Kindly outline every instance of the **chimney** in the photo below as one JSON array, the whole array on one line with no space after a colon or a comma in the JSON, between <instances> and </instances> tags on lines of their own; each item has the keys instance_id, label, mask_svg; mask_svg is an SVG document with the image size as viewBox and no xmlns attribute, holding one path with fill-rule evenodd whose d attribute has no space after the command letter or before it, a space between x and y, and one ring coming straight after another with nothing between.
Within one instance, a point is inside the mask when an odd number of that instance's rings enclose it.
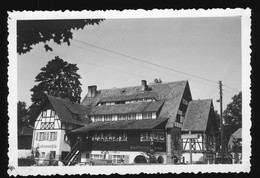
<instances>
[{"instance_id":1,"label":"chimney","mask_svg":"<svg viewBox=\"0 0 260 178\"><path fill-rule=\"evenodd\" d=\"M87 96L90 97L95 97L97 92L97 86L95 85L91 85L93 86L88 86L88 92Z\"/></svg>"},{"instance_id":2,"label":"chimney","mask_svg":"<svg viewBox=\"0 0 260 178\"><path fill-rule=\"evenodd\" d=\"M147 81L146 80L142 80L141 83L141 91L146 91L147 89Z\"/></svg>"}]
</instances>

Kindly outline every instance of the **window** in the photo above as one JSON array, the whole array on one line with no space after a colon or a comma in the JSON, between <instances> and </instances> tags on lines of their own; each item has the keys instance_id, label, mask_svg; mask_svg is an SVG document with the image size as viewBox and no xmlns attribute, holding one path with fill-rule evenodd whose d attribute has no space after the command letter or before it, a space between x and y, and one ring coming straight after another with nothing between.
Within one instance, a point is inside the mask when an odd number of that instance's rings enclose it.
<instances>
[{"instance_id":1,"label":"window","mask_svg":"<svg viewBox=\"0 0 260 178\"><path fill-rule=\"evenodd\" d=\"M165 141L165 137L164 133L152 132L142 132L144 133L140 133L140 141L143 142L148 141L163 142Z\"/></svg>"},{"instance_id":2,"label":"window","mask_svg":"<svg viewBox=\"0 0 260 178\"><path fill-rule=\"evenodd\" d=\"M41 141L45 139L45 133L43 132L38 133L40 134L39 139Z\"/></svg>"},{"instance_id":3,"label":"window","mask_svg":"<svg viewBox=\"0 0 260 178\"><path fill-rule=\"evenodd\" d=\"M140 136L140 141L143 141L141 142L146 141L150 141L149 137L149 133L147 132L143 133L141 133Z\"/></svg>"},{"instance_id":4,"label":"window","mask_svg":"<svg viewBox=\"0 0 260 178\"><path fill-rule=\"evenodd\" d=\"M123 114L119 114L121 115L118 115L118 120L126 120L127 119L127 115Z\"/></svg>"},{"instance_id":5,"label":"window","mask_svg":"<svg viewBox=\"0 0 260 178\"><path fill-rule=\"evenodd\" d=\"M113 133L112 134L112 140L115 141L119 141L119 134L115 132Z\"/></svg>"},{"instance_id":6,"label":"window","mask_svg":"<svg viewBox=\"0 0 260 178\"><path fill-rule=\"evenodd\" d=\"M103 141L107 142L120 141L127 141L127 134L122 132L109 132L101 133L103 132L99 132L97 133L93 133L90 137L92 141Z\"/></svg>"},{"instance_id":7,"label":"window","mask_svg":"<svg viewBox=\"0 0 260 178\"><path fill-rule=\"evenodd\" d=\"M86 155L86 159L89 159L90 158L90 154L87 153Z\"/></svg>"},{"instance_id":8,"label":"window","mask_svg":"<svg viewBox=\"0 0 260 178\"><path fill-rule=\"evenodd\" d=\"M103 158L102 154L91 154L91 159L103 159Z\"/></svg>"},{"instance_id":9,"label":"window","mask_svg":"<svg viewBox=\"0 0 260 178\"><path fill-rule=\"evenodd\" d=\"M47 117L47 111L43 111L42 114L43 119L44 118Z\"/></svg>"},{"instance_id":10,"label":"window","mask_svg":"<svg viewBox=\"0 0 260 178\"><path fill-rule=\"evenodd\" d=\"M143 114L142 118L145 119L151 119L152 117L152 113L150 112L146 113L143 113Z\"/></svg>"},{"instance_id":11,"label":"window","mask_svg":"<svg viewBox=\"0 0 260 178\"><path fill-rule=\"evenodd\" d=\"M55 159L56 155L56 151L50 151L50 156L53 158L51 159Z\"/></svg>"},{"instance_id":12,"label":"window","mask_svg":"<svg viewBox=\"0 0 260 178\"><path fill-rule=\"evenodd\" d=\"M136 114L128 114L128 120L135 120L136 118Z\"/></svg>"},{"instance_id":13,"label":"window","mask_svg":"<svg viewBox=\"0 0 260 178\"><path fill-rule=\"evenodd\" d=\"M65 142L69 142L69 140L67 134L64 135L64 140Z\"/></svg>"},{"instance_id":14,"label":"window","mask_svg":"<svg viewBox=\"0 0 260 178\"><path fill-rule=\"evenodd\" d=\"M178 113L176 117L176 122L179 123L180 123L180 115Z\"/></svg>"},{"instance_id":15,"label":"window","mask_svg":"<svg viewBox=\"0 0 260 178\"><path fill-rule=\"evenodd\" d=\"M102 116L94 116L94 122L101 122L102 120Z\"/></svg>"},{"instance_id":16,"label":"window","mask_svg":"<svg viewBox=\"0 0 260 178\"><path fill-rule=\"evenodd\" d=\"M51 113L51 117L54 117L55 115L55 111L52 110Z\"/></svg>"},{"instance_id":17,"label":"window","mask_svg":"<svg viewBox=\"0 0 260 178\"><path fill-rule=\"evenodd\" d=\"M104 141L108 141L108 133L104 133L102 134L103 138Z\"/></svg>"},{"instance_id":18,"label":"window","mask_svg":"<svg viewBox=\"0 0 260 178\"><path fill-rule=\"evenodd\" d=\"M54 129L54 121L55 111L51 110L46 110L48 111L42 111L42 116L40 129Z\"/></svg>"},{"instance_id":19,"label":"window","mask_svg":"<svg viewBox=\"0 0 260 178\"><path fill-rule=\"evenodd\" d=\"M50 132L50 141L54 141L57 140L57 132Z\"/></svg>"},{"instance_id":20,"label":"window","mask_svg":"<svg viewBox=\"0 0 260 178\"><path fill-rule=\"evenodd\" d=\"M127 134L125 133L119 133L119 141L127 141Z\"/></svg>"},{"instance_id":21,"label":"window","mask_svg":"<svg viewBox=\"0 0 260 178\"><path fill-rule=\"evenodd\" d=\"M45 152L42 152L41 155L42 158L45 158Z\"/></svg>"},{"instance_id":22,"label":"window","mask_svg":"<svg viewBox=\"0 0 260 178\"><path fill-rule=\"evenodd\" d=\"M165 134L163 133L159 133L159 141L163 141L164 143L165 139Z\"/></svg>"},{"instance_id":23,"label":"window","mask_svg":"<svg viewBox=\"0 0 260 178\"><path fill-rule=\"evenodd\" d=\"M79 121L81 121L80 116L77 114L72 114L73 119Z\"/></svg>"},{"instance_id":24,"label":"window","mask_svg":"<svg viewBox=\"0 0 260 178\"><path fill-rule=\"evenodd\" d=\"M182 116L180 116L180 123L183 123L184 119L184 117Z\"/></svg>"},{"instance_id":25,"label":"window","mask_svg":"<svg viewBox=\"0 0 260 178\"><path fill-rule=\"evenodd\" d=\"M36 135L36 140L41 141L48 140L49 136L49 132L37 132Z\"/></svg>"},{"instance_id":26,"label":"window","mask_svg":"<svg viewBox=\"0 0 260 178\"><path fill-rule=\"evenodd\" d=\"M114 103L116 104L125 104L125 101L118 101L116 102Z\"/></svg>"},{"instance_id":27,"label":"window","mask_svg":"<svg viewBox=\"0 0 260 178\"><path fill-rule=\"evenodd\" d=\"M125 156L123 155L113 155L112 162L115 164L120 164L125 162Z\"/></svg>"},{"instance_id":28,"label":"window","mask_svg":"<svg viewBox=\"0 0 260 178\"><path fill-rule=\"evenodd\" d=\"M183 103L184 105L188 105L188 101L184 99L183 98Z\"/></svg>"},{"instance_id":29,"label":"window","mask_svg":"<svg viewBox=\"0 0 260 178\"><path fill-rule=\"evenodd\" d=\"M104 121L112 121L112 115L105 115L104 117Z\"/></svg>"}]
</instances>

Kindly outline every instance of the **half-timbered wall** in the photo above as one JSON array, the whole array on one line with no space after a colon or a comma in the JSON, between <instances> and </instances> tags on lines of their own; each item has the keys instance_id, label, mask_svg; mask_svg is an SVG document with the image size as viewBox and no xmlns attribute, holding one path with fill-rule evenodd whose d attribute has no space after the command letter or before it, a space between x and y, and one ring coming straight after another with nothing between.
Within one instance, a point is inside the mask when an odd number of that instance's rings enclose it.
<instances>
[{"instance_id":1,"label":"half-timbered wall","mask_svg":"<svg viewBox=\"0 0 260 178\"><path fill-rule=\"evenodd\" d=\"M62 128L62 124L63 124L54 110L50 106L46 106L40 113L35 122L33 136L33 140L32 145L33 149L39 148L38 149L40 154L40 158L44 158L50 154L50 153L54 155L55 159L60 159L62 152L69 152L70 150L70 146L67 140L66 133L65 129Z\"/></svg>"}]
</instances>

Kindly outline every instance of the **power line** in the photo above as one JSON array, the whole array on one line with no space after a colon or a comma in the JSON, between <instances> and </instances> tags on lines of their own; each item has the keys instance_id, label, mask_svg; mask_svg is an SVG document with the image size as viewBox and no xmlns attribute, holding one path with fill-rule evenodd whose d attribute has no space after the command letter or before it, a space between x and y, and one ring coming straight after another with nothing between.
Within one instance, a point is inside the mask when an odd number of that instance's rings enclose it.
<instances>
[{"instance_id":1,"label":"power line","mask_svg":"<svg viewBox=\"0 0 260 178\"><path fill-rule=\"evenodd\" d=\"M232 90L237 93L239 93L239 91L237 91L237 90L233 88L228 86L229 85L224 84L224 86Z\"/></svg>"},{"instance_id":2,"label":"power line","mask_svg":"<svg viewBox=\"0 0 260 178\"><path fill-rule=\"evenodd\" d=\"M109 57L113 59L115 59L129 63L135 65L139 66L143 68L144 67L148 69L156 71L170 75L171 75L173 74L163 71L159 70L149 67L140 65L140 64L133 63L128 61L129 60L126 60L112 56L108 55L95 51L84 48L81 47L73 44L70 45L73 46L77 48L81 48L80 49L94 53L96 53L104 56ZM213 87L217 87L214 85L212 85L208 83L203 83L198 81L194 81L196 82L208 85ZM180 75L176 74L174 75L177 75L181 77ZM190 80L192 80L191 78Z\"/></svg>"},{"instance_id":3,"label":"power line","mask_svg":"<svg viewBox=\"0 0 260 178\"><path fill-rule=\"evenodd\" d=\"M127 74L131 75L135 75L140 77L140 75L132 73L127 72L125 71L121 71L113 68L107 67L106 67L99 65L87 62L83 60L81 60L78 58L76 59L72 57L62 55L58 54L55 52L51 51L51 53L52 53L59 56L64 58L77 60L84 63L92 65L106 69L112 70L118 72ZM145 76L146 77L152 79L151 77ZM34 48L38 50L40 49Z\"/></svg>"},{"instance_id":4,"label":"power line","mask_svg":"<svg viewBox=\"0 0 260 178\"><path fill-rule=\"evenodd\" d=\"M172 71L179 73L180 73L190 76L204 80L215 83L217 83L217 82L206 78L191 74L184 72L171 68L159 65L160 64L157 64L143 60L127 55L125 55L125 54L114 51L101 47L85 42L77 39L73 39L73 40L83 44L97 48L105 51L119 55L125 57L141 62L149 64L155 66L166 69Z\"/></svg>"},{"instance_id":5,"label":"power line","mask_svg":"<svg viewBox=\"0 0 260 178\"><path fill-rule=\"evenodd\" d=\"M235 95L227 90L223 90L228 93L225 94L228 94L231 98Z\"/></svg>"}]
</instances>

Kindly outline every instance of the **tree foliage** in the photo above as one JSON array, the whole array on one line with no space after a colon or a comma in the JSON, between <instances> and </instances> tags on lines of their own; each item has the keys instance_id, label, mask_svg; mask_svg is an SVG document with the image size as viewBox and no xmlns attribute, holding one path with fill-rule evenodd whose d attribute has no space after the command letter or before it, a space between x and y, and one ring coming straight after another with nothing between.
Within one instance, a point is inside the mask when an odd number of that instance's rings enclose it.
<instances>
[{"instance_id":1,"label":"tree foliage","mask_svg":"<svg viewBox=\"0 0 260 178\"><path fill-rule=\"evenodd\" d=\"M227 105L227 107L223 113L224 125L224 132L225 142L228 142L229 139L232 134L238 129L242 127L242 92L240 92L240 93L232 97L232 102Z\"/></svg>"},{"instance_id":2,"label":"tree foliage","mask_svg":"<svg viewBox=\"0 0 260 178\"><path fill-rule=\"evenodd\" d=\"M85 25L90 25L99 24L104 19L80 19L78 20L21 20L17 21L17 50L18 54L23 54L28 52L32 49L32 45L38 44L40 42L46 43L44 44L46 51L51 50L52 52L52 48L45 42L47 42L52 39L55 43L60 44L65 41L68 45L70 45L70 41L73 37L72 29L73 30L83 29Z\"/></svg>"},{"instance_id":3,"label":"tree foliage","mask_svg":"<svg viewBox=\"0 0 260 178\"><path fill-rule=\"evenodd\" d=\"M23 120L27 114L28 109L26 107L26 103L21 101L18 101L17 106L17 120L18 128L21 128L26 121L24 120Z\"/></svg>"},{"instance_id":4,"label":"tree foliage","mask_svg":"<svg viewBox=\"0 0 260 178\"><path fill-rule=\"evenodd\" d=\"M82 91L81 86L81 84L79 80L81 75L77 74L78 68L75 64L71 64L61 59L57 56L53 60L49 61L45 67L41 68L41 72L36 76L35 81L36 82L40 82L31 89L32 93L33 91L31 99L33 103L30 107L31 110L34 110L42 103L46 96L45 94L46 94L65 99L69 99L71 101L79 103L81 98L80 96Z\"/></svg>"},{"instance_id":5,"label":"tree foliage","mask_svg":"<svg viewBox=\"0 0 260 178\"><path fill-rule=\"evenodd\" d=\"M162 82L161 78L157 79L159 78L155 78L154 81L155 84L159 83L163 83Z\"/></svg>"},{"instance_id":6,"label":"tree foliage","mask_svg":"<svg viewBox=\"0 0 260 178\"><path fill-rule=\"evenodd\" d=\"M220 120L220 115L217 110L215 110L216 122L215 121L216 125L216 129L217 127L216 132L216 150L219 151L221 143L221 135Z\"/></svg>"}]
</instances>

